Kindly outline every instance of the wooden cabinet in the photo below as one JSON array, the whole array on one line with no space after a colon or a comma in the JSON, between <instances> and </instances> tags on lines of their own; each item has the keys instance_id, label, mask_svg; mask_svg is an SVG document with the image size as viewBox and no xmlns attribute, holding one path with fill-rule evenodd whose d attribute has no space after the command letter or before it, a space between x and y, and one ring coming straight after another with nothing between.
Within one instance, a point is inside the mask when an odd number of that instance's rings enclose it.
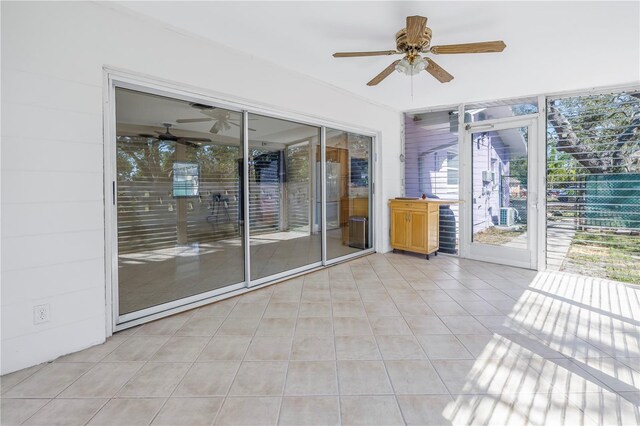
<instances>
[{"instance_id":1,"label":"wooden cabinet","mask_svg":"<svg viewBox=\"0 0 640 426\"><path fill-rule=\"evenodd\" d=\"M439 208L440 204L448 204L452 201L436 200L403 200L394 199L389 200L391 223L391 232L390 239L392 248L402 250L425 254L428 260L429 254L436 253L439 247Z\"/></svg>"}]
</instances>

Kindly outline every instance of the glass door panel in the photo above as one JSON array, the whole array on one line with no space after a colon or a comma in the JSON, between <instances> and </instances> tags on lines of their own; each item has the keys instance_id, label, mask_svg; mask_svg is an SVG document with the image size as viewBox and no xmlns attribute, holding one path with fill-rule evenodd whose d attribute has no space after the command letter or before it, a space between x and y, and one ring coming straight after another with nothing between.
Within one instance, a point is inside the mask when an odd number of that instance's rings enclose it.
<instances>
[{"instance_id":1,"label":"glass door panel","mask_svg":"<svg viewBox=\"0 0 640 426\"><path fill-rule=\"evenodd\" d=\"M333 259L350 254L359 252L372 247L371 198L371 153L372 137L331 129L326 129L326 185L327 259Z\"/></svg>"},{"instance_id":2,"label":"glass door panel","mask_svg":"<svg viewBox=\"0 0 640 426\"><path fill-rule=\"evenodd\" d=\"M484 132L472 133L472 190L473 204L472 215L473 229L472 242L482 244L523 249L527 249L529 238L527 230L528 208L527 188L528 182L528 136L527 127L500 130L493 132Z\"/></svg>"},{"instance_id":3,"label":"glass door panel","mask_svg":"<svg viewBox=\"0 0 640 426\"><path fill-rule=\"evenodd\" d=\"M320 135L320 128L254 114L249 114L249 196L250 262L251 280L257 280L316 263L321 262L321 220L316 205L322 199L316 182L320 179L320 171L316 167Z\"/></svg>"},{"instance_id":4,"label":"glass door panel","mask_svg":"<svg viewBox=\"0 0 640 426\"><path fill-rule=\"evenodd\" d=\"M534 120L513 124L491 125L489 130L477 131L471 130L467 132L468 175L470 179L467 203L470 216L470 222L467 230L468 236L470 257L475 259L531 268L535 268L535 218L536 185L537 174L532 166L535 153Z\"/></svg>"},{"instance_id":5,"label":"glass door panel","mask_svg":"<svg viewBox=\"0 0 640 426\"><path fill-rule=\"evenodd\" d=\"M116 88L116 136L118 275L118 304L120 317L146 309L244 282L244 257L241 203L242 117L241 113L121 88Z\"/></svg>"}]
</instances>

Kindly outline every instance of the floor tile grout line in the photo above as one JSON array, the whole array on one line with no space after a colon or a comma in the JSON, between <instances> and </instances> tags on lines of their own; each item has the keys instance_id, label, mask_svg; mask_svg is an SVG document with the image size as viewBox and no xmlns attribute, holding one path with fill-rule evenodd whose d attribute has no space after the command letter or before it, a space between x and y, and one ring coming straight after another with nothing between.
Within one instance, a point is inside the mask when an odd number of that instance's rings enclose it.
<instances>
[{"instance_id":1,"label":"floor tile grout line","mask_svg":"<svg viewBox=\"0 0 640 426\"><path fill-rule=\"evenodd\" d=\"M293 335L291 338L291 343L288 356L287 365L285 371L284 381L282 389L282 394L280 397L280 403L279 405L275 424L278 425L279 423L285 396L286 388L289 372L289 365L290 365L293 348L294 341L298 322L300 306L304 290L304 278L302 281L302 289L300 293L300 297L298 300L298 308L296 313L296 317L294 326ZM265 309L265 313L268 308L268 303ZM269 302L273 296L273 291L272 293ZM286 283L287 281L283 282Z\"/></svg>"},{"instance_id":2,"label":"floor tile grout line","mask_svg":"<svg viewBox=\"0 0 640 426\"><path fill-rule=\"evenodd\" d=\"M43 406L37 410L32 415L25 419L20 423L21 425L26 424L32 418L52 403L57 400L60 400L57 398L52 398ZM104 401L92 416L84 423L82 424L84 425L88 424L89 421L94 417L96 413L100 411L110 400L109 398L82 398L87 400L96 399L103 399Z\"/></svg>"},{"instance_id":3,"label":"floor tile grout line","mask_svg":"<svg viewBox=\"0 0 640 426\"><path fill-rule=\"evenodd\" d=\"M417 337L413 329L409 327L413 337L417 342L424 354L427 361L448 393L452 398L451 393L449 388L446 384L441 375L437 370L426 353L420 342ZM440 316L434 311L435 316L447 327L451 333L455 336L453 333L440 318ZM392 301L395 305L397 310L397 304L392 297ZM398 311L402 314L402 313L398 308ZM377 340L374 333L374 339L375 337L377 342ZM386 362L385 364L385 371L386 369ZM397 400L397 394L395 399ZM398 405L399 405L399 401L397 401ZM404 314L403 317L404 320Z\"/></svg>"},{"instance_id":4,"label":"floor tile grout line","mask_svg":"<svg viewBox=\"0 0 640 426\"><path fill-rule=\"evenodd\" d=\"M275 290L275 286L269 286L270 294L255 329L251 335L251 338L241 360L240 361L233 378L230 383L229 387L224 398L223 402L215 416L212 422L214 425L227 403L227 399L231 396L229 394L237 378L239 372L242 367L242 365L245 361L246 356L253 341L256 336L257 331L266 311L269 304L273 296ZM243 295L238 296L238 301ZM234 309L238 303L237 301ZM229 314L231 314L231 310ZM276 421L277 424L277 418Z\"/></svg>"},{"instance_id":5,"label":"floor tile grout line","mask_svg":"<svg viewBox=\"0 0 640 426\"><path fill-rule=\"evenodd\" d=\"M150 355L147 360L143 362L141 366L134 372L130 378L115 391L111 397L108 397L108 401L84 424L87 424L100 413L108 403L117 398L118 395L134 378L149 362L158 351L168 343L175 334L179 328L177 328L169 335L164 336L168 336L167 340ZM154 336L159 336L157 335L137 335L144 326L141 326L139 330L131 335L127 340L133 336L143 337ZM161 406L155 414L149 423L150 424L158 413L166 403L167 398L165 396L165 400ZM188 321L195 313L191 312L188 318L182 325ZM134 361L123 361L126 362L136 362ZM157 321L163 321L161 319ZM100 363L104 363L101 360ZM103 360L107 358L105 357Z\"/></svg>"},{"instance_id":6,"label":"floor tile grout line","mask_svg":"<svg viewBox=\"0 0 640 426\"><path fill-rule=\"evenodd\" d=\"M37 369L32 373L20 380L16 383L6 389L2 388L1 382L2 376L0 376L0 398L4 398L2 395L9 391L18 385L22 383L37 373L48 365L57 361L55 360L52 361L39 364L40 368ZM19 370L17 371L12 373L8 373L7 375L11 374L16 373L23 370Z\"/></svg>"},{"instance_id":7,"label":"floor tile grout line","mask_svg":"<svg viewBox=\"0 0 640 426\"><path fill-rule=\"evenodd\" d=\"M193 360L173 389L160 408L155 414L151 420L150 424L152 424L158 416L184 380L184 379L192 368L197 362L197 360L202 353L215 336L218 330L227 319L238 302L237 300L229 311L223 318L223 319L217 327L212 336L210 336L208 341L203 346L199 352L194 358ZM191 316L185 323L192 319L196 317L196 313L199 308L195 308ZM182 327L176 331L172 337L175 337L177 333ZM181 337L195 337L193 336L178 336ZM171 340L170 338L165 345ZM213 304L212 304L204 306L209 306ZM222 403L219 409L221 409Z\"/></svg>"},{"instance_id":8,"label":"floor tile grout line","mask_svg":"<svg viewBox=\"0 0 640 426\"><path fill-rule=\"evenodd\" d=\"M330 272L332 268L328 268L329 272L329 284L328 282L329 290L329 295L331 310L332 338L333 346L335 375L338 406L338 420L340 425L342 425L342 405L338 369L337 350L335 328L335 321L333 309L333 292L331 284L331 272ZM348 266L350 274L353 276L351 266Z\"/></svg>"},{"instance_id":9,"label":"floor tile grout line","mask_svg":"<svg viewBox=\"0 0 640 426\"><path fill-rule=\"evenodd\" d=\"M382 351L379 346L378 339L371 325L369 314L365 309L365 315L367 316L367 320L372 330L373 337L381 357L381 361L388 381L391 387L396 405L403 421L405 425L408 423L405 417L405 413L402 411L395 388L387 367ZM374 272L380 281L388 295L388 291L383 281L380 276L376 273L374 268ZM395 300L389 295L393 304L400 314L401 313L397 306ZM413 332L414 331L410 329L414 338ZM421 351L422 349L421 345L420 347ZM426 352L425 355L426 358Z\"/></svg>"}]
</instances>

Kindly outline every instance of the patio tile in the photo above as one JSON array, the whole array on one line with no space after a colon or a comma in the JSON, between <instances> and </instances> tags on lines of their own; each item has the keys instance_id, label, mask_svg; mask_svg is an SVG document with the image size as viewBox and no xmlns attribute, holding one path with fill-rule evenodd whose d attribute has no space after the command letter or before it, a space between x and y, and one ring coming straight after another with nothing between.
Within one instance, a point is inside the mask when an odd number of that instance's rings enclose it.
<instances>
[{"instance_id":1,"label":"patio tile","mask_svg":"<svg viewBox=\"0 0 640 426\"><path fill-rule=\"evenodd\" d=\"M443 384L435 370L429 361L425 360L420 360L412 361L384 361L396 395L411 394L448 394L447 388Z\"/></svg>"},{"instance_id":2,"label":"patio tile","mask_svg":"<svg viewBox=\"0 0 640 426\"><path fill-rule=\"evenodd\" d=\"M445 324L451 331L454 334L492 334L490 331L471 316L445 316L441 318Z\"/></svg>"},{"instance_id":3,"label":"patio tile","mask_svg":"<svg viewBox=\"0 0 640 426\"><path fill-rule=\"evenodd\" d=\"M224 400L223 398L169 398L153 421L152 425L160 426L181 425L187 425L191 426L202 425L211 425L222 405Z\"/></svg>"},{"instance_id":4,"label":"patio tile","mask_svg":"<svg viewBox=\"0 0 640 426\"><path fill-rule=\"evenodd\" d=\"M299 303L289 302L274 302L272 301L267 307L266 311L264 313L264 318L296 318L298 314Z\"/></svg>"},{"instance_id":5,"label":"patio tile","mask_svg":"<svg viewBox=\"0 0 640 426\"><path fill-rule=\"evenodd\" d=\"M276 425L281 404L281 397L227 397L214 423L216 425L253 425L257 426L270 425Z\"/></svg>"},{"instance_id":6,"label":"patio tile","mask_svg":"<svg viewBox=\"0 0 640 426\"><path fill-rule=\"evenodd\" d=\"M341 396L341 417L344 424L351 425L385 425L389 426L396 425L403 425L404 422L397 403L395 397L391 396Z\"/></svg>"},{"instance_id":7,"label":"patio tile","mask_svg":"<svg viewBox=\"0 0 640 426\"><path fill-rule=\"evenodd\" d=\"M393 391L388 379L384 364L380 361L338 361L338 376L340 392L343 395L360 395L383 394L392 394Z\"/></svg>"},{"instance_id":8,"label":"patio tile","mask_svg":"<svg viewBox=\"0 0 640 426\"><path fill-rule=\"evenodd\" d=\"M235 377L240 363L236 361L214 361L216 362L198 363L193 364L180 383L174 392L173 396L188 397L197 397L226 396L229 389Z\"/></svg>"},{"instance_id":9,"label":"patio tile","mask_svg":"<svg viewBox=\"0 0 640 426\"><path fill-rule=\"evenodd\" d=\"M298 336L302 335L313 336L329 336L333 334L332 327L332 323L330 318L314 318L298 318L296 326L295 335Z\"/></svg>"},{"instance_id":10,"label":"patio tile","mask_svg":"<svg viewBox=\"0 0 640 426\"><path fill-rule=\"evenodd\" d=\"M300 303L298 318L331 318L331 303L324 302L322 303Z\"/></svg>"},{"instance_id":11,"label":"patio tile","mask_svg":"<svg viewBox=\"0 0 640 426\"><path fill-rule=\"evenodd\" d=\"M20 425L50 401L49 399L14 399L2 398L0 401L0 424L5 425Z\"/></svg>"},{"instance_id":12,"label":"patio tile","mask_svg":"<svg viewBox=\"0 0 640 426\"><path fill-rule=\"evenodd\" d=\"M307 396L305 397L284 397L279 418L279 425L288 426L295 426L340 425L340 410L338 397L334 396Z\"/></svg>"},{"instance_id":13,"label":"patio tile","mask_svg":"<svg viewBox=\"0 0 640 426\"><path fill-rule=\"evenodd\" d=\"M88 425L107 425L111 426L120 425L127 425L131 426L144 425L149 425L164 403L165 398L137 398L133 399L111 399L91 420Z\"/></svg>"},{"instance_id":14,"label":"patio tile","mask_svg":"<svg viewBox=\"0 0 640 426\"><path fill-rule=\"evenodd\" d=\"M296 318L263 318L256 332L256 336L293 336L295 330L296 322Z\"/></svg>"},{"instance_id":15,"label":"patio tile","mask_svg":"<svg viewBox=\"0 0 640 426\"><path fill-rule=\"evenodd\" d=\"M143 336L133 335L120 345L103 360L104 362L147 361L169 340L170 336Z\"/></svg>"},{"instance_id":16,"label":"patio tile","mask_svg":"<svg viewBox=\"0 0 640 426\"><path fill-rule=\"evenodd\" d=\"M405 318L409 326L414 334L417 335L451 334L451 331L446 326L441 319L436 316L406 316Z\"/></svg>"},{"instance_id":17,"label":"patio tile","mask_svg":"<svg viewBox=\"0 0 640 426\"><path fill-rule=\"evenodd\" d=\"M283 393L287 369L287 362L255 361L250 362L243 362L239 369L229 393L232 396L281 396Z\"/></svg>"},{"instance_id":18,"label":"patio tile","mask_svg":"<svg viewBox=\"0 0 640 426\"><path fill-rule=\"evenodd\" d=\"M166 363L168 362L156 363L151 362L144 365L118 393L118 397L166 397L170 396L186 373L191 365L187 363Z\"/></svg>"},{"instance_id":19,"label":"patio tile","mask_svg":"<svg viewBox=\"0 0 640 426\"><path fill-rule=\"evenodd\" d=\"M144 364L139 362L119 362L117 363L102 363L98 364L91 370L85 374L59 395L63 398L111 398L142 368Z\"/></svg>"},{"instance_id":20,"label":"patio tile","mask_svg":"<svg viewBox=\"0 0 640 426\"><path fill-rule=\"evenodd\" d=\"M191 362L195 361L209 341L210 337L193 337L173 336L159 349L151 359L151 361L160 362Z\"/></svg>"},{"instance_id":21,"label":"patio tile","mask_svg":"<svg viewBox=\"0 0 640 426\"><path fill-rule=\"evenodd\" d=\"M225 319L222 317L207 317L193 316L180 328L176 331L176 335L181 336L213 336Z\"/></svg>"},{"instance_id":22,"label":"patio tile","mask_svg":"<svg viewBox=\"0 0 640 426\"><path fill-rule=\"evenodd\" d=\"M292 344L292 337L257 336L253 338L244 359L247 361L288 361Z\"/></svg>"},{"instance_id":23,"label":"patio tile","mask_svg":"<svg viewBox=\"0 0 640 426\"><path fill-rule=\"evenodd\" d=\"M378 350L377 344L374 336L335 336L336 356L338 360L380 360L381 356Z\"/></svg>"},{"instance_id":24,"label":"patio tile","mask_svg":"<svg viewBox=\"0 0 640 426\"><path fill-rule=\"evenodd\" d=\"M9 390L3 397L10 398L52 398L56 396L94 366L94 364L86 363L53 363L46 366L38 370L38 371Z\"/></svg>"},{"instance_id":25,"label":"patio tile","mask_svg":"<svg viewBox=\"0 0 640 426\"><path fill-rule=\"evenodd\" d=\"M106 399L93 399L83 398L81 399L56 399L52 400L24 423L24 425L40 425L44 426L63 425L84 425L109 401Z\"/></svg>"},{"instance_id":26,"label":"patio tile","mask_svg":"<svg viewBox=\"0 0 640 426\"><path fill-rule=\"evenodd\" d=\"M197 358L197 362L203 362L219 360L242 360L248 348L251 341L251 336L217 336L212 339L208 343Z\"/></svg>"},{"instance_id":27,"label":"patio tile","mask_svg":"<svg viewBox=\"0 0 640 426\"><path fill-rule=\"evenodd\" d=\"M383 359L388 360L413 359L426 359L426 356L414 336L377 336L376 338L380 352L381 352Z\"/></svg>"},{"instance_id":28,"label":"patio tile","mask_svg":"<svg viewBox=\"0 0 640 426\"><path fill-rule=\"evenodd\" d=\"M379 335L411 335L412 332L403 317L368 317L374 334Z\"/></svg>"},{"instance_id":29,"label":"patio tile","mask_svg":"<svg viewBox=\"0 0 640 426\"><path fill-rule=\"evenodd\" d=\"M290 360L334 360L336 356L334 345L334 338L330 336L294 336Z\"/></svg>"},{"instance_id":30,"label":"patio tile","mask_svg":"<svg viewBox=\"0 0 640 426\"><path fill-rule=\"evenodd\" d=\"M440 426L450 424L450 420L446 418L444 414L453 401L452 397L448 395L399 395L397 399L404 418L408 425Z\"/></svg>"},{"instance_id":31,"label":"patio tile","mask_svg":"<svg viewBox=\"0 0 640 426\"><path fill-rule=\"evenodd\" d=\"M371 335L372 331L369 322L366 318L334 318L334 332L335 336L343 336L366 335Z\"/></svg>"},{"instance_id":32,"label":"patio tile","mask_svg":"<svg viewBox=\"0 0 640 426\"><path fill-rule=\"evenodd\" d=\"M285 395L289 396L296 395L336 395L338 391L337 384L336 364L332 361L293 361L289 363L285 389Z\"/></svg>"}]
</instances>

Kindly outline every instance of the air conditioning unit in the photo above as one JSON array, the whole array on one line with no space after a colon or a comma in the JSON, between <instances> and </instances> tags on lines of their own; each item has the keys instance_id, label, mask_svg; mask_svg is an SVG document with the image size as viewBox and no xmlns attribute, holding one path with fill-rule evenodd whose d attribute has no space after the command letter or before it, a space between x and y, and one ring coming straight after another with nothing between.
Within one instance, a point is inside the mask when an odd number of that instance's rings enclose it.
<instances>
[{"instance_id":1,"label":"air conditioning unit","mask_svg":"<svg viewBox=\"0 0 640 426\"><path fill-rule=\"evenodd\" d=\"M517 210L511 207L504 208L504 207L500 209L499 224L501 226L514 226L516 221Z\"/></svg>"},{"instance_id":2,"label":"air conditioning unit","mask_svg":"<svg viewBox=\"0 0 640 426\"><path fill-rule=\"evenodd\" d=\"M482 181L485 182L493 182L493 173L490 171L485 171L482 171Z\"/></svg>"}]
</instances>

